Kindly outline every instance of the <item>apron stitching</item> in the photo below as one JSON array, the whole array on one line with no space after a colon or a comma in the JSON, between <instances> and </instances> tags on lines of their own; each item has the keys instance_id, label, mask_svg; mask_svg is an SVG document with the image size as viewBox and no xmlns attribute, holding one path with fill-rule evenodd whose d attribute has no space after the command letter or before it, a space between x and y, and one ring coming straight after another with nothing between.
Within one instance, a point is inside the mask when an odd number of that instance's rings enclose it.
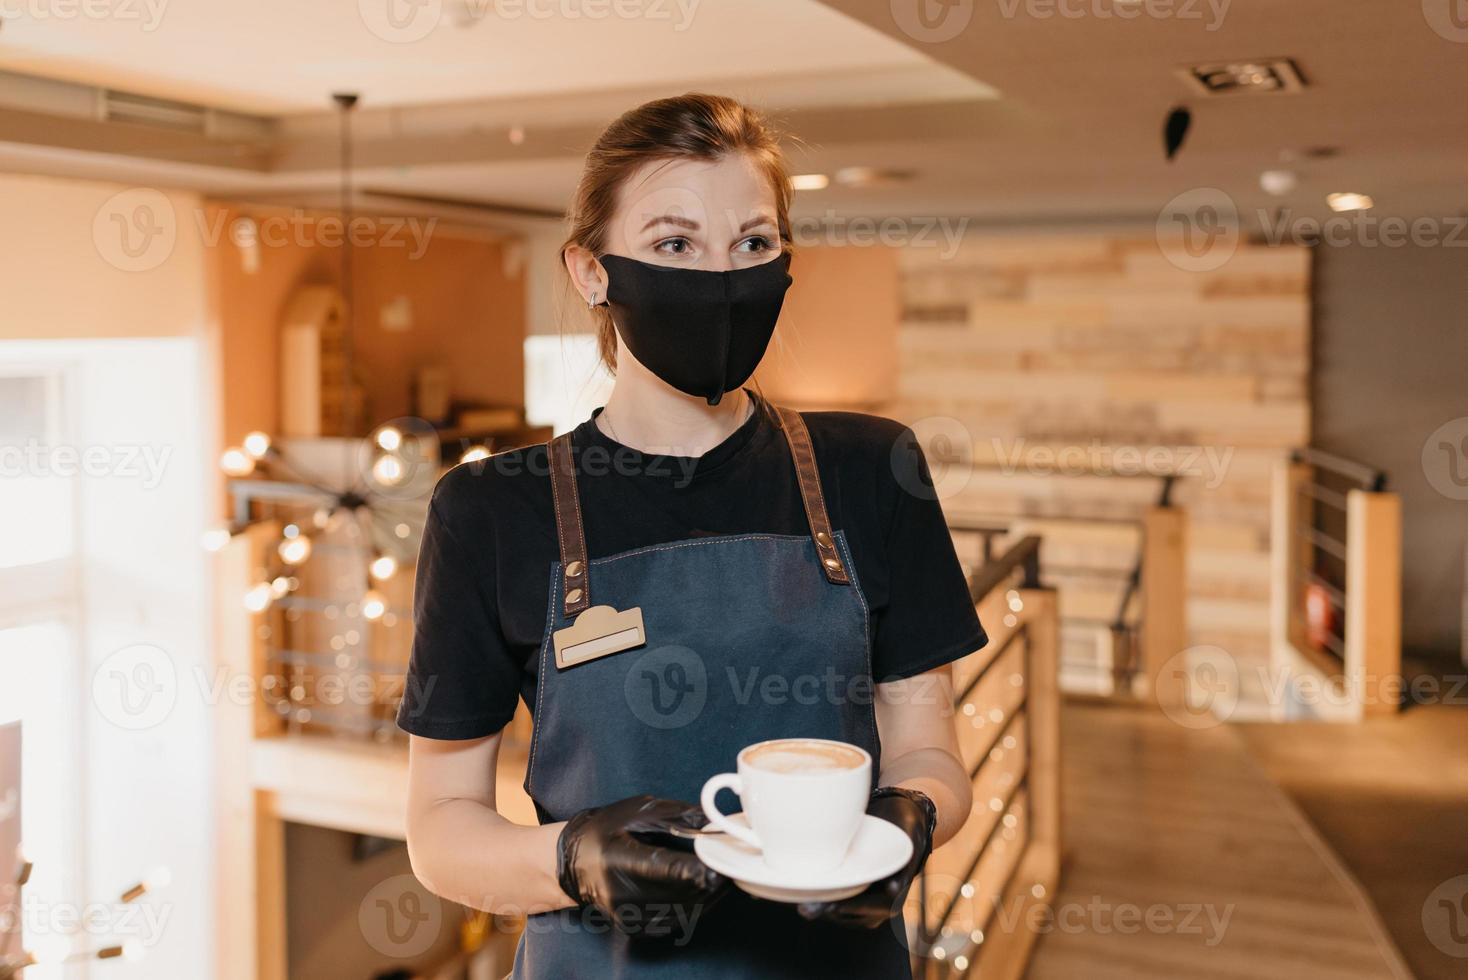
<instances>
[{"instance_id":1,"label":"apron stitching","mask_svg":"<svg viewBox=\"0 0 1468 980\"><path fill-rule=\"evenodd\" d=\"M728 543L749 540L772 540L809 541L809 535L788 535L757 533L723 535L659 544L631 550L592 560L590 564L606 563L625 558L656 552L709 544Z\"/></svg>"},{"instance_id":2,"label":"apron stitching","mask_svg":"<svg viewBox=\"0 0 1468 980\"><path fill-rule=\"evenodd\" d=\"M552 562L550 579L550 593L547 609L546 624L542 643L540 648L539 667L540 672L537 677L536 708L532 724L532 742L527 758L526 787L527 793L533 798L533 785L534 763L544 716L541 711L546 683L546 652L551 639L554 612L561 579L558 571L560 562Z\"/></svg>"},{"instance_id":3,"label":"apron stitching","mask_svg":"<svg viewBox=\"0 0 1468 980\"><path fill-rule=\"evenodd\" d=\"M872 655L872 639L870 633L870 611L864 596L864 592L857 577L853 560L843 531L838 530L832 533L846 559L846 566L850 573L850 583L862 609L865 647L864 657L867 674L873 681L875 694L876 679L873 672ZM871 719L873 743L878 747L878 760L880 756L880 735L877 725L874 696L867 709ZM874 778L879 774L874 773Z\"/></svg>"}]
</instances>

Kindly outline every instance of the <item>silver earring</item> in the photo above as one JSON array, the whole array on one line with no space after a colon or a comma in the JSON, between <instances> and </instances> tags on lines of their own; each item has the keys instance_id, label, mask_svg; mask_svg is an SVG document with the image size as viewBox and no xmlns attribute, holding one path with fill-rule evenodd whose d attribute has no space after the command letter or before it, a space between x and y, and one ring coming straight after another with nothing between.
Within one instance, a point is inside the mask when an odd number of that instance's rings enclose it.
<instances>
[{"instance_id":1,"label":"silver earring","mask_svg":"<svg viewBox=\"0 0 1468 980\"><path fill-rule=\"evenodd\" d=\"M588 301L588 307L595 307L597 304L597 299L598 295L597 291L593 290Z\"/></svg>"}]
</instances>

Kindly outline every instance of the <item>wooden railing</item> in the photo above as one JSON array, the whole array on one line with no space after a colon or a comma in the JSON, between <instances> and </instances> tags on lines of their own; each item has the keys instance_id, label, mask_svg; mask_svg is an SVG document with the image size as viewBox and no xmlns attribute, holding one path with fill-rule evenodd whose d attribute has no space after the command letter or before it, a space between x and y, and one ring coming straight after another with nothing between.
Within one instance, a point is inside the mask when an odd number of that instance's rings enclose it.
<instances>
[{"instance_id":1,"label":"wooden railing","mask_svg":"<svg viewBox=\"0 0 1468 980\"><path fill-rule=\"evenodd\" d=\"M1060 684L1066 692L1165 702L1185 697L1178 671L1167 669L1169 661L1188 646L1187 607L1187 512L1171 499L1176 476L1161 477L1156 498L1134 517L1056 514L1003 521L956 520L949 524L956 537L978 536L980 571L994 561L996 545L1018 540L1030 526L1044 527L1052 549L1074 529L1083 534L1101 528L1111 537L1127 534L1125 563L1088 561L1087 548L1069 548L1066 562L1046 561L1046 575L1060 596Z\"/></svg>"},{"instance_id":2,"label":"wooden railing","mask_svg":"<svg viewBox=\"0 0 1468 980\"><path fill-rule=\"evenodd\" d=\"M1034 941L1034 907L1048 902L1056 889L1060 865L1058 611L1055 593L1039 583L1039 537L1026 537L970 576L970 591L991 642L954 665L955 709L962 758L973 780L973 811L959 834L934 852L910 894L907 915L915 976L923 980L971 976L991 980L1012 980L1022 974Z\"/></svg>"},{"instance_id":3,"label":"wooden railing","mask_svg":"<svg viewBox=\"0 0 1468 980\"><path fill-rule=\"evenodd\" d=\"M1324 685L1322 695L1309 704L1280 704L1281 716L1303 713L1342 721L1397 711L1401 695L1401 517L1399 496L1387 491L1384 472L1316 450L1304 448L1276 466L1272 504L1271 661L1279 680L1302 673Z\"/></svg>"}]
</instances>

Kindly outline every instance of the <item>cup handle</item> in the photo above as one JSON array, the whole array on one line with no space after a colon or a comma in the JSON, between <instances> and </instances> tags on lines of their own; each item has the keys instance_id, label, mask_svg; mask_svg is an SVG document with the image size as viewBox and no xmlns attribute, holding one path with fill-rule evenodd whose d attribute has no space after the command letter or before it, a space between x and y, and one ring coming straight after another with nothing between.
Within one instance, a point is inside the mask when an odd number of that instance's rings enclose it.
<instances>
[{"instance_id":1,"label":"cup handle","mask_svg":"<svg viewBox=\"0 0 1468 980\"><path fill-rule=\"evenodd\" d=\"M742 782L738 773L722 773L711 778L705 783L701 793L701 804L711 826L762 851L762 845L752 829L735 823L728 816L717 809L715 801L716 795L720 789L729 789L738 794L742 794Z\"/></svg>"}]
</instances>

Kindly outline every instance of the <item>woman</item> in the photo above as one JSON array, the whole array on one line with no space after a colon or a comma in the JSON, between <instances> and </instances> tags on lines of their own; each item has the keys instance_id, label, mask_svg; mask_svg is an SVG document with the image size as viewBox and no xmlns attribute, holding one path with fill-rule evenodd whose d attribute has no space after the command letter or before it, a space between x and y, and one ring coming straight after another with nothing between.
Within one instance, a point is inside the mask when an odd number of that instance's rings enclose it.
<instances>
[{"instance_id":1,"label":"woman","mask_svg":"<svg viewBox=\"0 0 1468 980\"><path fill-rule=\"evenodd\" d=\"M638 106L610 125L591 149L571 212L564 268L599 323L601 352L617 378L606 403L566 436L453 469L435 489L419 559L411 673L398 721L412 735L408 839L415 874L436 894L494 913L528 914L513 976L528 978L845 978L910 976L900 905L930 849L954 835L970 811L970 781L957 757L948 664L986 643L916 440L892 420L849 412L788 413L744 386L764 353L790 281L789 176L775 136L753 111L729 99L693 94ZM868 811L901 827L915 843L909 866L851 899L794 906L754 899L702 864L676 832L702 826L699 788L750 743L785 736L839 738L871 752L875 785ZM500 734L522 696L535 719L527 787L538 808L540 827L515 826L495 812L495 770ZM610 626L596 658L575 661L561 642L587 608L641 613L645 642L621 649Z\"/></svg>"}]
</instances>

